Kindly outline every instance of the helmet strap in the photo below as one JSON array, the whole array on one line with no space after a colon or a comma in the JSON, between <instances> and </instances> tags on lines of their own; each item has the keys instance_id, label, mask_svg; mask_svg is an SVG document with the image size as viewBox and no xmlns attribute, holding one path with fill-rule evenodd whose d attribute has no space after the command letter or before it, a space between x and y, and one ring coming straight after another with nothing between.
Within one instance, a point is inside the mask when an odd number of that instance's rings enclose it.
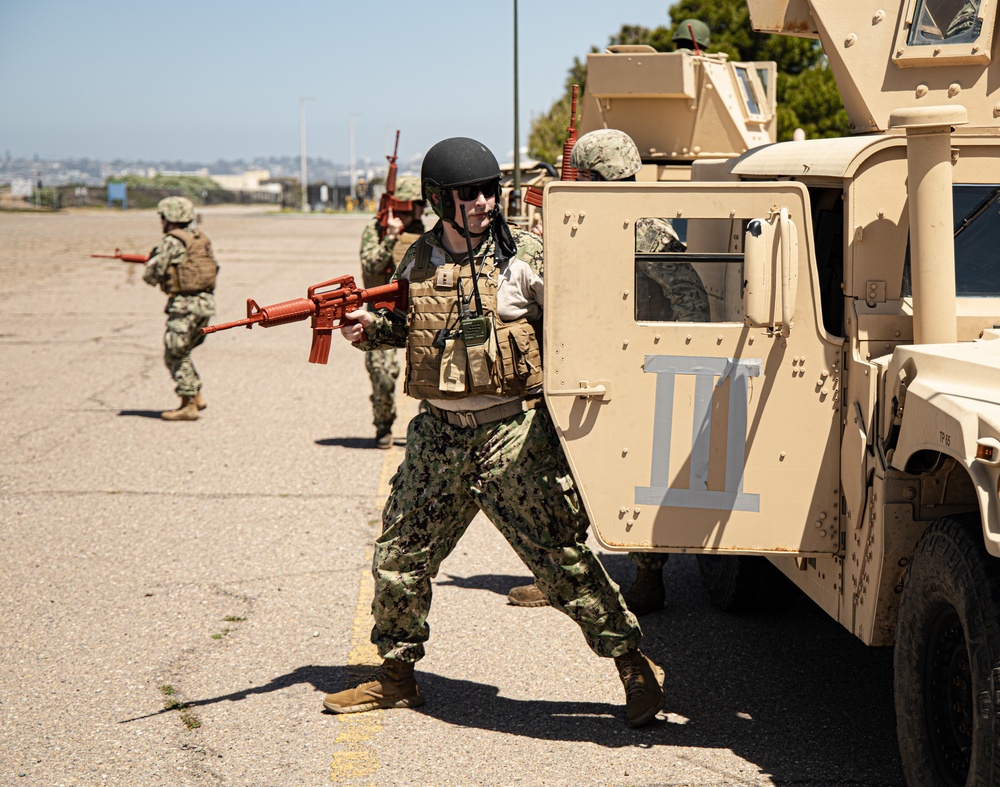
<instances>
[{"instance_id":1,"label":"helmet strap","mask_svg":"<svg viewBox=\"0 0 1000 787\"><path fill-rule=\"evenodd\" d=\"M512 258L516 255L516 245L509 227L500 208L496 206L491 213L493 217L489 227L493 231L496 247L494 255L498 265L502 267Z\"/></svg>"}]
</instances>

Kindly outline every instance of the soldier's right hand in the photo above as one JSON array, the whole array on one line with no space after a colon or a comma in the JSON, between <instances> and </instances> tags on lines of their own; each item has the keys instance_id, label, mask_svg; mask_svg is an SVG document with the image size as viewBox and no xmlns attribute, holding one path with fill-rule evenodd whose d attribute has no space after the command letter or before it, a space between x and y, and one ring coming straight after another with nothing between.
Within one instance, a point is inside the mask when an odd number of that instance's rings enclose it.
<instances>
[{"instance_id":1,"label":"soldier's right hand","mask_svg":"<svg viewBox=\"0 0 1000 787\"><path fill-rule=\"evenodd\" d=\"M374 319L371 313L363 309L347 313L344 318L349 321L343 324L340 330L343 337L349 342L354 343L362 340L365 335L365 329L373 323Z\"/></svg>"}]
</instances>

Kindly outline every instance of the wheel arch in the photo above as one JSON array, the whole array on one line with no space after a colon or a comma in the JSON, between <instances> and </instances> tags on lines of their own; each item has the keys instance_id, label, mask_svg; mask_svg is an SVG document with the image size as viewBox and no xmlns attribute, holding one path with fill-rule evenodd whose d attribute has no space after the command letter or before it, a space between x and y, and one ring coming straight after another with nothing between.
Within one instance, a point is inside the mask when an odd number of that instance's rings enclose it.
<instances>
[{"instance_id":1,"label":"wheel arch","mask_svg":"<svg viewBox=\"0 0 1000 787\"><path fill-rule=\"evenodd\" d=\"M966 514L976 512L979 518L981 536L990 555L1000 558L1000 468L988 466L974 459L970 462L957 451L917 447L902 455L898 446L892 463L920 481L920 498L918 502L917 518L930 524L942 516Z\"/></svg>"}]
</instances>

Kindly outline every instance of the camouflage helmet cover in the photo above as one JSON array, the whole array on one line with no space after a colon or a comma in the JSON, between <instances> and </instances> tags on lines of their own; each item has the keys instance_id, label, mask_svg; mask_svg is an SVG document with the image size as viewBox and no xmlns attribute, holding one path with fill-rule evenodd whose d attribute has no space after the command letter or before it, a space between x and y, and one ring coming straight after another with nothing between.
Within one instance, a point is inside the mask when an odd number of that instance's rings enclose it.
<instances>
[{"instance_id":1,"label":"camouflage helmet cover","mask_svg":"<svg viewBox=\"0 0 1000 787\"><path fill-rule=\"evenodd\" d=\"M598 129L582 135L572 149L570 165L579 170L589 170L598 172L604 180L611 181L622 180L638 173L643 168L638 149L630 136L624 132L616 129Z\"/></svg>"},{"instance_id":2,"label":"camouflage helmet cover","mask_svg":"<svg viewBox=\"0 0 1000 787\"><path fill-rule=\"evenodd\" d=\"M671 38L672 42L685 41L692 41L691 35L693 30L694 40L700 48L705 49L710 45L710 30L707 24L702 21L697 19L690 18L681 20Z\"/></svg>"},{"instance_id":3,"label":"camouflage helmet cover","mask_svg":"<svg viewBox=\"0 0 1000 787\"><path fill-rule=\"evenodd\" d=\"M188 198L175 196L162 199L158 204L157 209L159 214L169 222L173 223L186 224L194 220L194 205Z\"/></svg>"},{"instance_id":4,"label":"camouflage helmet cover","mask_svg":"<svg viewBox=\"0 0 1000 787\"><path fill-rule=\"evenodd\" d=\"M420 181L416 176L402 176L397 180L395 190L393 196L395 200L402 202L423 202Z\"/></svg>"}]
</instances>

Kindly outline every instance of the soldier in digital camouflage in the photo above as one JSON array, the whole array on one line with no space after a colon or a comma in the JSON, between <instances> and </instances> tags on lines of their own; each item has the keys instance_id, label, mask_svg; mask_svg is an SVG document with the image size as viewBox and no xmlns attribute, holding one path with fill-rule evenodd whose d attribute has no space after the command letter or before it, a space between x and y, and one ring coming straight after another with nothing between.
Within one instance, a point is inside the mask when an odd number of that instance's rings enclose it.
<instances>
[{"instance_id":1,"label":"soldier in digital camouflage","mask_svg":"<svg viewBox=\"0 0 1000 787\"><path fill-rule=\"evenodd\" d=\"M982 20L979 12L981 0L966 0L950 22L944 34L944 41L949 44L975 41L979 36L982 29Z\"/></svg>"},{"instance_id":2,"label":"soldier in digital camouflage","mask_svg":"<svg viewBox=\"0 0 1000 787\"><path fill-rule=\"evenodd\" d=\"M412 176L402 176L397 182L384 228L376 215L365 228L361 237L360 256L364 288L386 285L406 251L424 232L422 217L425 205L421 195L419 178ZM376 430L375 443L378 448L389 449L392 444L392 426L396 417L395 386L399 373L399 366L396 347L367 351L365 361L372 387L373 422Z\"/></svg>"},{"instance_id":3,"label":"soldier in digital camouflage","mask_svg":"<svg viewBox=\"0 0 1000 787\"><path fill-rule=\"evenodd\" d=\"M639 260L636 264L636 318L643 320L700 322L709 321L710 313L707 291L694 268L685 261L653 262ZM571 152L571 165L577 169L577 180L612 181L633 181L642 167L639 151L629 135L617 129L598 129L581 136ZM665 553L634 552L629 554L636 567L636 578L624 595L629 609L637 615L644 615L661 608L666 600L662 571L669 555ZM685 248L668 219L644 217L636 221L636 253L684 252ZM535 583L512 588L508 595L510 604L529 607L543 606L549 602Z\"/></svg>"},{"instance_id":4,"label":"soldier in digital camouflage","mask_svg":"<svg viewBox=\"0 0 1000 787\"><path fill-rule=\"evenodd\" d=\"M180 398L180 407L161 413L161 418L170 421L195 421L207 405L201 392L202 382L191 360L191 351L205 340L199 330L209 324L209 319L215 312L214 290L218 268L210 241L199 229L191 227L194 217L194 205L189 199L182 197L168 197L160 201L157 208L164 236L151 252L143 274L144 281L153 286L158 286L169 296L165 309L167 317L164 339L164 361L176 385L175 391Z\"/></svg>"},{"instance_id":5,"label":"soldier in digital camouflage","mask_svg":"<svg viewBox=\"0 0 1000 787\"><path fill-rule=\"evenodd\" d=\"M409 424L404 460L393 477L373 558L374 591L372 640L384 662L376 674L356 687L326 696L323 707L338 714L419 705L425 702L414 676L414 663L424 656L433 577L479 511L485 513L532 572L549 602L577 622L592 651L614 659L626 693L626 717L632 727L650 722L663 705L663 671L638 649L642 630L586 541L589 522L542 396L541 319L542 315L541 242L531 234L509 227L496 205L501 171L493 154L477 141L461 137L444 140L431 148L422 164L422 192L441 221L409 248L394 276L409 281L409 306L406 313L356 311L340 332L363 351L387 345L406 348L405 391L426 406Z\"/></svg>"}]
</instances>

